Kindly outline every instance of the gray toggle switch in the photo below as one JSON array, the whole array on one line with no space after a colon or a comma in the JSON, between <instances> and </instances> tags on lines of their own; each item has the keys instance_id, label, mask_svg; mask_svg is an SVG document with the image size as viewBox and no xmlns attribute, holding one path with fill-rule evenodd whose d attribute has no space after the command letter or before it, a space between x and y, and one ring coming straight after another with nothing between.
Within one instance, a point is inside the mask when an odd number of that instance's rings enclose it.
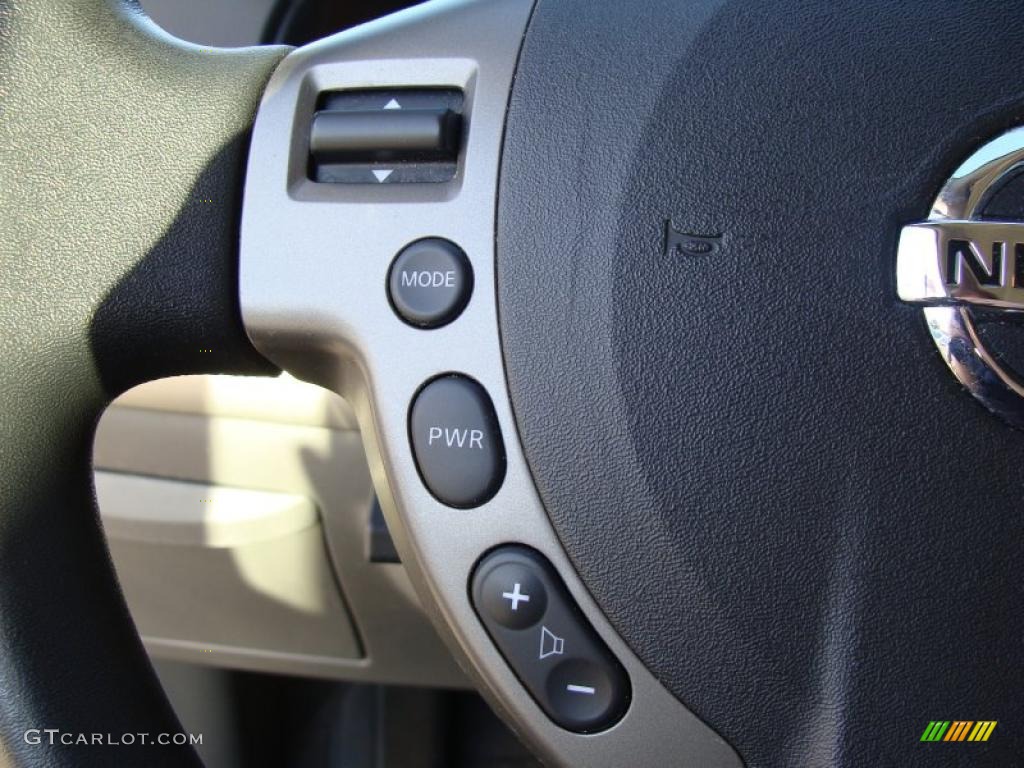
<instances>
[{"instance_id":1,"label":"gray toggle switch","mask_svg":"<svg viewBox=\"0 0 1024 768\"><path fill-rule=\"evenodd\" d=\"M320 95L309 125L308 175L313 181L324 183L388 185L411 183L441 183L453 180L457 173L462 136L464 100L461 90L448 88L364 89L328 92Z\"/></svg>"},{"instance_id":2,"label":"gray toggle switch","mask_svg":"<svg viewBox=\"0 0 1024 768\"><path fill-rule=\"evenodd\" d=\"M452 161L456 160L460 117L449 109L429 110L322 111L315 114L310 135L310 149L314 162L407 162Z\"/></svg>"}]
</instances>

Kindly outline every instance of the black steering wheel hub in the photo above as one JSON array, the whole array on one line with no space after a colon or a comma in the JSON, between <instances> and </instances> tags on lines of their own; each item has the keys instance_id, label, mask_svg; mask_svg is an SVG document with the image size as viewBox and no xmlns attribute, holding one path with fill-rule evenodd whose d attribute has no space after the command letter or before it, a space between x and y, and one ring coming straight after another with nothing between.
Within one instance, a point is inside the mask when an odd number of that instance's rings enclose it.
<instances>
[{"instance_id":1,"label":"black steering wheel hub","mask_svg":"<svg viewBox=\"0 0 1024 768\"><path fill-rule=\"evenodd\" d=\"M661 4L643 14L627 4L545 3L536 10L516 76L503 163L498 236L499 300L505 359L518 426L543 500L576 567L614 625L659 679L734 745L750 766L922 764L920 734L931 719L1020 719L1024 706L1005 665L1022 651L1024 594L1014 572L1020 563L1019 459L1024 437L984 412L949 375L917 310L895 299L895 244L901 224L924 218L940 184L978 142L1021 122L1023 54L1001 9L988 5L865 2L816 4L788 0L765 9L740 3ZM987 766L1019 758L1010 735L978 747ZM685 234L694 235L708 247L678 248Z\"/></svg>"}]
</instances>

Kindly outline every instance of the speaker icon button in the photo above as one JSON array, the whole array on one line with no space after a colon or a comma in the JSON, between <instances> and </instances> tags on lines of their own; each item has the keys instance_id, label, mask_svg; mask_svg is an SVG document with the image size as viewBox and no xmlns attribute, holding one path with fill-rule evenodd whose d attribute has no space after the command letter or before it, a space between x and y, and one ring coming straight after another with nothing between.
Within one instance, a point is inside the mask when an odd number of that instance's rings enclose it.
<instances>
[{"instance_id":1,"label":"speaker icon button","mask_svg":"<svg viewBox=\"0 0 1024 768\"><path fill-rule=\"evenodd\" d=\"M630 680L625 670L591 625L553 566L540 552L520 544L505 544L483 554L470 576L469 597L485 629L528 693L552 721L564 729L578 733L594 733L607 729L620 720L629 706L631 695Z\"/></svg>"},{"instance_id":2,"label":"speaker icon button","mask_svg":"<svg viewBox=\"0 0 1024 768\"><path fill-rule=\"evenodd\" d=\"M555 655L562 655L564 652L565 640L551 632L546 626L542 626L540 637L540 646L539 659L542 660Z\"/></svg>"}]
</instances>

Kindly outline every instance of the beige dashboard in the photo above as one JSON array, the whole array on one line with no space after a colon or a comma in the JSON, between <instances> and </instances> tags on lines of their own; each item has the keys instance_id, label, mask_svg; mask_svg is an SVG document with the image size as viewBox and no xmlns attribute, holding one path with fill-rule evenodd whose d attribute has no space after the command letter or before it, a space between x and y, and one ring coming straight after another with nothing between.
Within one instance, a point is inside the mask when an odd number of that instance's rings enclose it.
<instances>
[{"instance_id":1,"label":"beige dashboard","mask_svg":"<svg viewBox=\"0 0 1024 768\"><path fill-rule=\"evenodd\" d=\"M356 680L419 685L465 686L465 679L424 614L401 564L370 561L370 517L375 495L354 415L342 398L284 375L275 379L196 375L147 383L123 395L103 415L95 442L96 487L102 519L121 585L143 640L154 659L195 662L212 666Z\"/></svg>"}]
</instances>

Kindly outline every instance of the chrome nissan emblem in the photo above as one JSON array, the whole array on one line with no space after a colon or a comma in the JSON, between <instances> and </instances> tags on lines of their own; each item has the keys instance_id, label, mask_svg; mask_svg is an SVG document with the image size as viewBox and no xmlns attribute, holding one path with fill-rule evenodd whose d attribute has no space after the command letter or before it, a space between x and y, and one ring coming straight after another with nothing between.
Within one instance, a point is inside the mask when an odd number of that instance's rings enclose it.
<instances>
[{"instance_id":1,"label":"chrome nissan emblem","mask_svg":"<svg viewBox=\"0 0 1024 768\"><path fill-rule=\"evenodd\" d=\"M1002 222L978 220L985 204L1007 179L1024 170L1024 128L1016 128L981 147L960 166L942 188L926 221L902 227L897 254L897 287L899 298L908 303L922 305L929 330L945 361L961 383L988 408L1014 426L1024 428L1024 383L983 347L969 308L978 307L1011 313L1024 311L1024 222Z\"/></svg>"}]
</instances>

